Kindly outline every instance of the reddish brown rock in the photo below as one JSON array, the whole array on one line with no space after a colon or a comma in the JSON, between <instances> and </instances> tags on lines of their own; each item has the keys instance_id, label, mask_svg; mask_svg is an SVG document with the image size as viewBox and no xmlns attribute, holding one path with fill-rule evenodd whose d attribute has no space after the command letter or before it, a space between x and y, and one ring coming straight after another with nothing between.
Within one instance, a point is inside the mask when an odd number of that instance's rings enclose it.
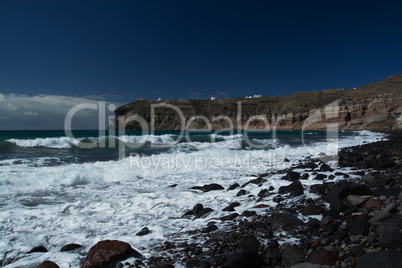
<instances>
[{"instance_id":1,"label":"reddish brown rock","mask_svg":"<svg viewBox=\"0 0 402 268\"><path fill-rule=\"evenodd\" d=\"M327 265L331 266L335 265L338 260L339 262L339 256L338 252L330 251L324 248L320 248L311 253L311 254L307 260L307 262L315 264L323 265Z\"/></svg>"},{"instance_id":2,"label":"reddish brown rock","mask_svg":"<svg viewBox=\"0 0 402 268\"><path fill-rule=\"evenodd\" d=\"M39 267L38 265L37 268L60 268L57 264L51 261L45 260L47 261L43 261L40 265L39 263Z\"/></svg>"},{"instance_id":3,"label":"reddish brown rock","mask_svg":"<svg viewBox=\"0 0 402 268\"><path fill-rule=\"evenodd\" d=\"M355 89L327 89L322 91L300 92L285 96L249 98L234 98L207 100L167 100L149 101L142 98L136 101L120 107L115 110L116 118L114 127L134 130L142 128L138 120L129 120L134 116L141 116L149 126L152 120L155 130L179 130L186 126L190 129L225 129L230 127L256 129L297 130L307 130L311 129L320 130L336 129L353 130L379 130L402 129L402 75L393 75L380 81L368 84ZM226 120L216 120L216 115L228 118L233 124ZM241 102L241 114L238 114L239 108L237 103ZM207 119L192 120L201 116ZM257 116L262 119L252 119ZM179 109L175 111L172 106Z\"/></svg>"},{"instance_id":4,"label":"reddish brown rock","mask_svg":"<svg viewBox=\"0 0 402 268\"><path fill-rule=\"evenodd\" d=\"M84 268L104 268L108 267L111 263L124 260L131 257L134 257L143 259L144 257L138 252L131 247L128 243L120 241L114 240L105 240L99 242L91 248L81 267Z\"/></svg>"},{"instance_id":5,"label":"reddish brown rock","mask_svg":"<svg viewBox=\"0 0 402 268\"><path fill-rule=\"evenodd\" d=\"M371 199L369 200L365 203L364 208L370 208L377 209L381 209L382 205L382 201L378 199Z\"/></svg>"}]
</instances>

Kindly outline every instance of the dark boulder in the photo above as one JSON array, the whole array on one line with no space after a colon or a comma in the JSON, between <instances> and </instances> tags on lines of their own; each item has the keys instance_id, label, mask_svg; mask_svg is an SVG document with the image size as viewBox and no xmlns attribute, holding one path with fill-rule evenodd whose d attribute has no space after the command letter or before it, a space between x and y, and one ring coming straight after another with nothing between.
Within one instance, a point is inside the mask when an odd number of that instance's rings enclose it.
<instances>
[{"instance_id":1,"label":"dark boulder","mask_svg":"<svg viewBox=\"0 0 402 268\"><path fill-rule=\"evenodd\" d=\"M273 228L278 228L282 229L286 231L293 231L298 229L299 227L304 226L304 222L299 219L298 218L291 215L283 214L276 216L273 219Z\"/></svg>"},{"instance_id":2,"label":"dark boulder","mask_svg":"<svg viewBox=\"0 0 402 268\"><path fill-rule=\"evenodd\" d=\"M228 212L232 211L235 211L235 209L229 205L229 206L226 207L221 210L224 211L230 211Z\"/></svg>"},{"instance_id":3,"label":"dark boulder","mask_svg":"<svg viewBox=\"0 0 402 268\"><path fill-rule=\"evenodd\" d=\"M37 268L60 268L57 264L51 261L47 260L45 261L44 261L37 266Z\"/></svg>"},{"instance_id":4,"label":"dark boulder","mask_svg":"<svg viewBox=\"0 0 402 268\"><path fill-rule=\"evenodd\" d=\"M61 252L66 252L75 250L79 248L82 248L83 246L78 244L74 244L74 243L72 244L68 244L62 247L60 251Z\"/></svg>"},{"instance_id":5,"label":"dark boulder","mask_svg":"<svg viewBox=\"0 0 402 268\"><path fill-rule=\"evenodd\" d=\"M360 184L356 184L346 181L340 181L329 188L328 192L321 197L326 201L329 202L335 198L344 199L348 196L351 195L359 195L357 196L366 195L371 195L372 191L365 185Z\"/></svg>"},{"instance_id":6,"label":"dark boulder","mask_svg":"<svg viewBox=\"0 0 402 268\"><path fill-rule=\"evenodd\" d=\"M218 230L218 228L215 224L211 224L209 225L200 232L205 233L210 233L210 232Z\"/></svg>"},{"instance_id":7,"label":"dark boulder","mask_svg":"<svg viewBox=\"0 0 402 268\"><path fill-rule=\"evenodd\" d=\"M248 210L244 211L241 215L241 216L246 217L251 217L256 215L258 214L254 211L246 211Z\"/></svg>"},{"instance_id":8,"label":"dark boulder","mask_svg":"<svg viewBox=\"0 0 402 268\"><path fill-rule=\"evenodd\" d=\"M397 187L387 187L383 185L384 186L380 186L375 189L374 188L373 195L377 197L381 196L385 196L388 197L393 196L398 197L402 190L399 186Z\"/></svg>"},{"instance_id":9,"label":"dark boulder","mask_svg":"<svg viewBox=\"0 0 402 268\"><path fill-rule=\"evenodd\" d=\"M395 166L396 166L396 164L394 160L390 157L384 157L386 158L381 158L376 164L376 169L384 169L391 168Z\"/></svg>"},{"instance_id":10,"label":"dark boulder","mask_svg":"<svg viewBox=\"0 0 402 268\"><path fill-rule=\"evenodd\" d=\"M301 210L302 215L306 216L311 215L319 215L325 212L326 210L322 207L318 205L310 204L312 205L307 205L306 207Z\"/></svg>"},{"instance_id":11,"label":"dark boulder","mask_svg":"<svg viewBox=\"0 0 402 268\"><path fill-rule=\"evenodd\" d=\"M343 199L337 198L336 197L331 200L330 201L330 211L334 212L334 213L338 214L345 211L351 207L342 200Z\"/></svg>"},{"instance_id":12,"label":"dark boulder","mask_svg":"<svg viewBox=\"0 0 402 268\"><path fill-rule=\"evenodd\" d=\"M232 213L232 214L225 216L221 217L220 220L223 221L227 221L232 220L239 216L239 214L237 213Z\"/></svg>"},{"instance_id":13,"label":"dark boulder","mask_svg":"<svg viewBox=\"0 0 402 268\"><path fill-rule=\"evenodd\" d=\"M152 267L153 268L174 268L175 266L171 264L161 264L157 265Z\"/></svg>"},{"instance_id":14,"label":"dark boulder","mask_svg":"<svg viewBox=\"0 0 402 268\"><path fill-rule=\"evenodd\" d=\"M376 156L374 154L370 154L364 158L359 165L356 165L362 169L365 169L374 168L376 161Z\"/></svg>"},{"instance_id":15,"label":"dark boulder","mask_svg":"<svg viewBox=\"0 0 402 268\"><path fill-rule=\"evenodd\" d=\"M228 256L222 266L224 268L262 268L263 266L263 260L261 256L255 251L249 251L245 252L236 252Z\"/></svg>"},{"instance_id":16,"label":"dark boulder","mask_svg":"<svg viewBox=\"0 0 402 268\"><path fill-rule=\"evenodd\" d=\"M267 180L261 177L257 177L259 178L253 179L251 180L241 186L242 188L248 185L249 184L261 185L265 182L267 181Z\"/></svg>"},{"instance_id":17,"label":"dark boulder","mask_svg":"<svg viewBox=\"0 0 402 268\"><path fill-rule=\"evenodd\" d=\"M150 231L148 227L145 227L141 229L136 235L137 236L144 236L150 233Z\"/></svg>"},{"instance_id":18,"label":"dark boulder","mask_svg":"<svg viewBox=\"0 0 402 268\"><path fill-rule=\"evenodd\" d=\"M350 234L355 235L367 235L369 231L370 225L368 221L360 218L355 217L351 217L347 223L347 230Z\"/></svg>"},{"instance_id":19,"label":"dark boulder","mask_svg":"<svg viewBox=\"0 0 402 268\"><path fill-rule=\"evenodd\" d=\"M379 268L377 267L386 268L397 268L401 267L400 265L402 262L402 254L400 254L395 250L389 250L385 251L371 252L357 258L356 264L356 268Z\"/></svg>"},{"instance_id":20,"label":"dark boulder","mask_svg":"<svg viewBox=\"0 0 402 268\"><path fill-rule=\"evenodd\" d=\"M332 172L335 170L333 169L329 166L330 165L324 163L324 165L323 163L320 167L320 171L323 172Z\"/></svg>"},{"instance_id":21,"label":"dark boulder","mask_svg":"<svg viewBox=\"0 0 402 268\"><path fill-rule=\"evenodd\" d=\"M397 232L390 232L386 234L379 240L379 244L382 249L393 248L402 248L402 232L401 234L398 230Z\"/></svg>"},{"instance_id":22,"label":"dark boulder","mask_svg":"<svg viewBox=\"0 0 402 268\"><path fill-rule=\"evenodd\" d=\"M268 243L268 246L271 248L278 248L280 245L278 241L279 240L274 239L272 241L271 239Z\"/></svg>"},{"instance_id":23,"label":"dark boulder","mask_svg":"<svg viewBox=\"0 0 402 268\"><path fill-rule=\"evenodd\" d=\"M195 218L195 219L204 218L205 218L214 211L213 209L209 208L205 208L203 209L199 212L197 214Z\"/></svg>"},{"instance_id":24,"label":"dark boulder","mask_svg":"<svg viewBox=\"0 0 402 268\"><path fill-rule=\"evenodd\" d=\"M402 220L400 219L391 219L383 221L379 223L378 223L375 229L376 233L380 236L383 236L389 233L400 232L398 231L402 230Z\"/></svg>"},{"instance_id":25,"label":"dark boulder","mask_svg":"<svg viewBox=\"0 0 402 268\"><path fill-rule=\"evenodd\" d=\"M227 190L230 191L240 187L241 186L237 183L235 183L230 186L229 187Z\"/></svg>"},{"instance_id":26,"label":"dark boulder","mask_svg":"<svg viewBox=\"0 0 402 268\"><path fill-rule=\"evenodd\" d=\"M351 248L350 248L349 252L352 257L359 257L367 253L366 252L361 246L355 246Z\"/></svg>"},{"instance_id":27,"label":"dark boulder","mask_svg":"<svg viewBox=\"0 0 402 268\"><path fill-rule=\"evenodd\" d=\"M284 198L280 195L276 195L278 196L273 197L272 201L275 202L279 203L284 200L286 199Z\"/></svg>"},{"instance_id":28,"label":"dark boulder","mask_svg":"<svg viewBox=\"0 0 402 268\"><path fill-rule=\"evenodd\" d=\"M128 243L116 240L105 240L99 242L90 249L81 267L82 268L93 268L91 267L107 268L111 264L115 262L122 261L128 258L133 257L137 258L144 259L143 255L141 254L131 247Z\"/></svg>"},{"instance_id":29,"label":"dark boulder","mask_svg":"<svg viewBox=\"0 0 402 268\"><path fill-rule=\"evenodd\" d=\"M261 198L259 199L262 200L264 199L262 198L269 196L271 194L268 189L263 189L256 195Z\"/></svg>"},{"instance_id":30,"label":"dark boulder","mask_svg":"<svg viewBox=\"0 0 402 268\"><path fill-rule=\"evenodd\" d=\"M288 267L298 263L302 262L305 256L305 255L304 251L295 246L288 246L284 251L282 257L282 265L285 265L283 266Z\"/></svg>"},{"instance_id":31,"label":"dark boulder","mask_svg":"<svg viewBox=\"0 0 402 268\"><path fill-rule=\"evenodd\" d=\"M261 244L256 237L250 234L244 236L243 237L239 243L238 250L241 251L245 252L248 251L257 251Z\"/></svg>"},{"instance_id":32,"label":"dark boulder","mask_svg":"<svg viewBox=\"0 0 402 268\"><path fill-rule=\"evenodd\" d=\"M246 190L242 189L236 194L237 197L245 195L248 193Z\"/></svg>"},{"instance_id":33,"label":"dark boulder","mask_svg":"<svg viewBox=\"0 0 402 268\"><path fill-rule=\"evenodd\" d=\"M309 178L309 174L308 173L304 173L300 178L300 180L307 180Z\"/></svg>"},{"instance_id":34,"label":"dark boulder","mask_svg":"<svg viewBox=\"0 0 402 268\"><path fill-rule=\"evenodd\" d=\"M197 216L198 213L204 209L203 205L199 203L195 205L192 210L187 211L183 216L184 217L193 216Z\"/></svg>"},{"instance_id":35,"label":"dark boulder","mask_svg":"<svg viewBox=\"0 0 402 268\"><path fill-rule=\"evenodd\" d=\"M214 183L213 184L209 184L202 186L195 186L190 188L190 189L201 190L204 192L206 192L218 190L224 190L224 189L221 185Z\"/></svg>"},{"instance_id":36,"label":"dark boulder","mask_svg":"<svg viewBox=\"0 0 402 268\"><path fill-rule=\"evenodd\" d=\"M38 246L31 249L31 250L27 252L28 254L32 253L36 253L40 252L44 253L42 252L48 252L48 250L43 246Z\"/></svg>"},{"instance_id":37,"label":"dark boulder","mask_svg":"<svg viewBox=\"0 0 402 268\"><path fill-rule=\"evenodd\" d=\"M193 214L193 215L197 215L198 213L204 209L203 205L199 203L195 205L192 210Z\"/></svg>"},{"instance_id":38,"label":"dark boulder","mask_svg":"<svg viewBox=\"0 0 402 268\"><path fill-rule=\"evenodd\" d=\"M186 264L186 268L210 268L212 266L211 263L205 260L189 260Z\"/></svg>"},{"instance_id":39,"label":"dark boulder","mask_svg":"<svg viewBox=\"0 0 402 268\"><path fill-rule=\"evenodd\" d=\"M288 172L284 177L281 178L284 180L294 181L299 180L301 176L300 173L292 171Z\"/></svg>"},{"instance_id":40,"label":"dark boulder","mask_svg":"<svg viewBox=\"0 0 402 268\"><path fill-rule=\"evenodd\" d=\"M240 206L240 203L238 202L234 202L230 204L228 205L230 206L228 206L223 209L223 211L235 211L235 209L233 208Z\"/></svg>"},{"instance_id":41,"label":"dark boulder","mask_svg":"<svg viewBox=\"0 0 402 268\"><path fill-rule=\"evenodd\" d=\"M323 174L317 174L315 178L313 179L316 180L323 180L328 177L327 175Z\"/></svg>"},{"instance_id":42,"label":"dark boulder","mask_svg":"<svg viewBox=\"0 0 402 268\"><path fill-rule=\"evenodd\" d=\"M298 196L303 194L304 193L304 189L303 186L299 180L292 182L290 185L286 186L281 186L279 189L278 193L280 194L284 194L288 193L292 196Z\"/></svg>"},{"instance_id":43,"label":"dark boulder","mask_svg":"<svg viewBox=\"0 0 402 268\"><path fill-rule=\"evenodd\" d=\"M316 235L319 229L321 228L319 220L315 218L310 218L308 222L307 223L307 233L310 235Z\"/></svg>"}]
</instances>

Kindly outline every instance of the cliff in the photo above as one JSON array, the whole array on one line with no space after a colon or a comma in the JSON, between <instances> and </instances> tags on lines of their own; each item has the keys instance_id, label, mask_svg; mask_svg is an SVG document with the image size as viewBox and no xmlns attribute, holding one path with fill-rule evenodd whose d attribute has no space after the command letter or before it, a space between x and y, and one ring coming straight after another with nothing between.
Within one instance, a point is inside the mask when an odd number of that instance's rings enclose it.
<instances>
[{"instance_id":1,"label":"cliff","mask_svg":"<svg viewBox=\"0 0 402 268\"><path fill-rule=\"evenodd\" d=\"M115 109L116 119L116 129L121 128L134 130L148 128L159 130L200 129L223 129L227 128L240 129L264 129L291 130L309 129L324 130L334 128L348 130L389 130L402 128L402 75L394 75L380 81L368 84L355 89L344 90L340 89L330 89L314 92L298 92L291 95L272 97L246 98L232 98L209 100L199 100L195 99L164 101L150 101L141 99Z\"/></svg>"}]
</instances>

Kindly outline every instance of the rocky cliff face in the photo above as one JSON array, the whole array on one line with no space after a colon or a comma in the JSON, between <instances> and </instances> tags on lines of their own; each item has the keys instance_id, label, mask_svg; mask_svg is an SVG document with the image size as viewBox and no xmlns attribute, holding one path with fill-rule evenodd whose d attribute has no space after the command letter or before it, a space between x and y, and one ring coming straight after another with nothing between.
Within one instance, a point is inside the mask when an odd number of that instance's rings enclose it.
<instances>
[{"instance_id":1,"label":"rocky cliff face","mask_svg":"<svg viewBox=\"0 0 402 268\"><path fill-rule=\"evenodd\" d=\"M259 129L294 130L309 129L322 130L333 129L356 130L386 130L402 128L402 75L394 75L383 80L354 89L347 90L339 89L329 89L317 92L300 92L286 96L251 98L233 98L210 100L196 100L150 101L141 99L116 109L116 128L136 130L141 129L170 130L189 129Z\"/></svg>"}]
</instances>

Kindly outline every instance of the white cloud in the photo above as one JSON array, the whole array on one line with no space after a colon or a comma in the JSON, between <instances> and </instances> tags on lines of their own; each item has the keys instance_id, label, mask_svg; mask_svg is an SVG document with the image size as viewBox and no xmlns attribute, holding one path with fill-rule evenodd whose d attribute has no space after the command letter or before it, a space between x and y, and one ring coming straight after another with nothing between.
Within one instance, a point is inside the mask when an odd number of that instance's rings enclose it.
<instances>
[{"instance_id":1,"label":"white cloud","mask_svg":"<svg viewBox=\"0 0 402 268\"><path fill-rule=\"evenodd\" d=\"M17 94L9 94L5 95L0 93L0 130L21 129L63 129L66 116L72 108L80 104L95 104L97 108L101 103L96 96L86 97L77 97L53 95L38 95L32 96ZM72 129L97 129L99 126L99 120L108 122L108 117L114 115L113 112L108 111L107 107L110 102L106 102L106 115L99 116L99 110L87 109L82 109L75 113L72 122L73 124ZM115 103L116 107L122 104Z\"/></svg>"}]
</instances>

